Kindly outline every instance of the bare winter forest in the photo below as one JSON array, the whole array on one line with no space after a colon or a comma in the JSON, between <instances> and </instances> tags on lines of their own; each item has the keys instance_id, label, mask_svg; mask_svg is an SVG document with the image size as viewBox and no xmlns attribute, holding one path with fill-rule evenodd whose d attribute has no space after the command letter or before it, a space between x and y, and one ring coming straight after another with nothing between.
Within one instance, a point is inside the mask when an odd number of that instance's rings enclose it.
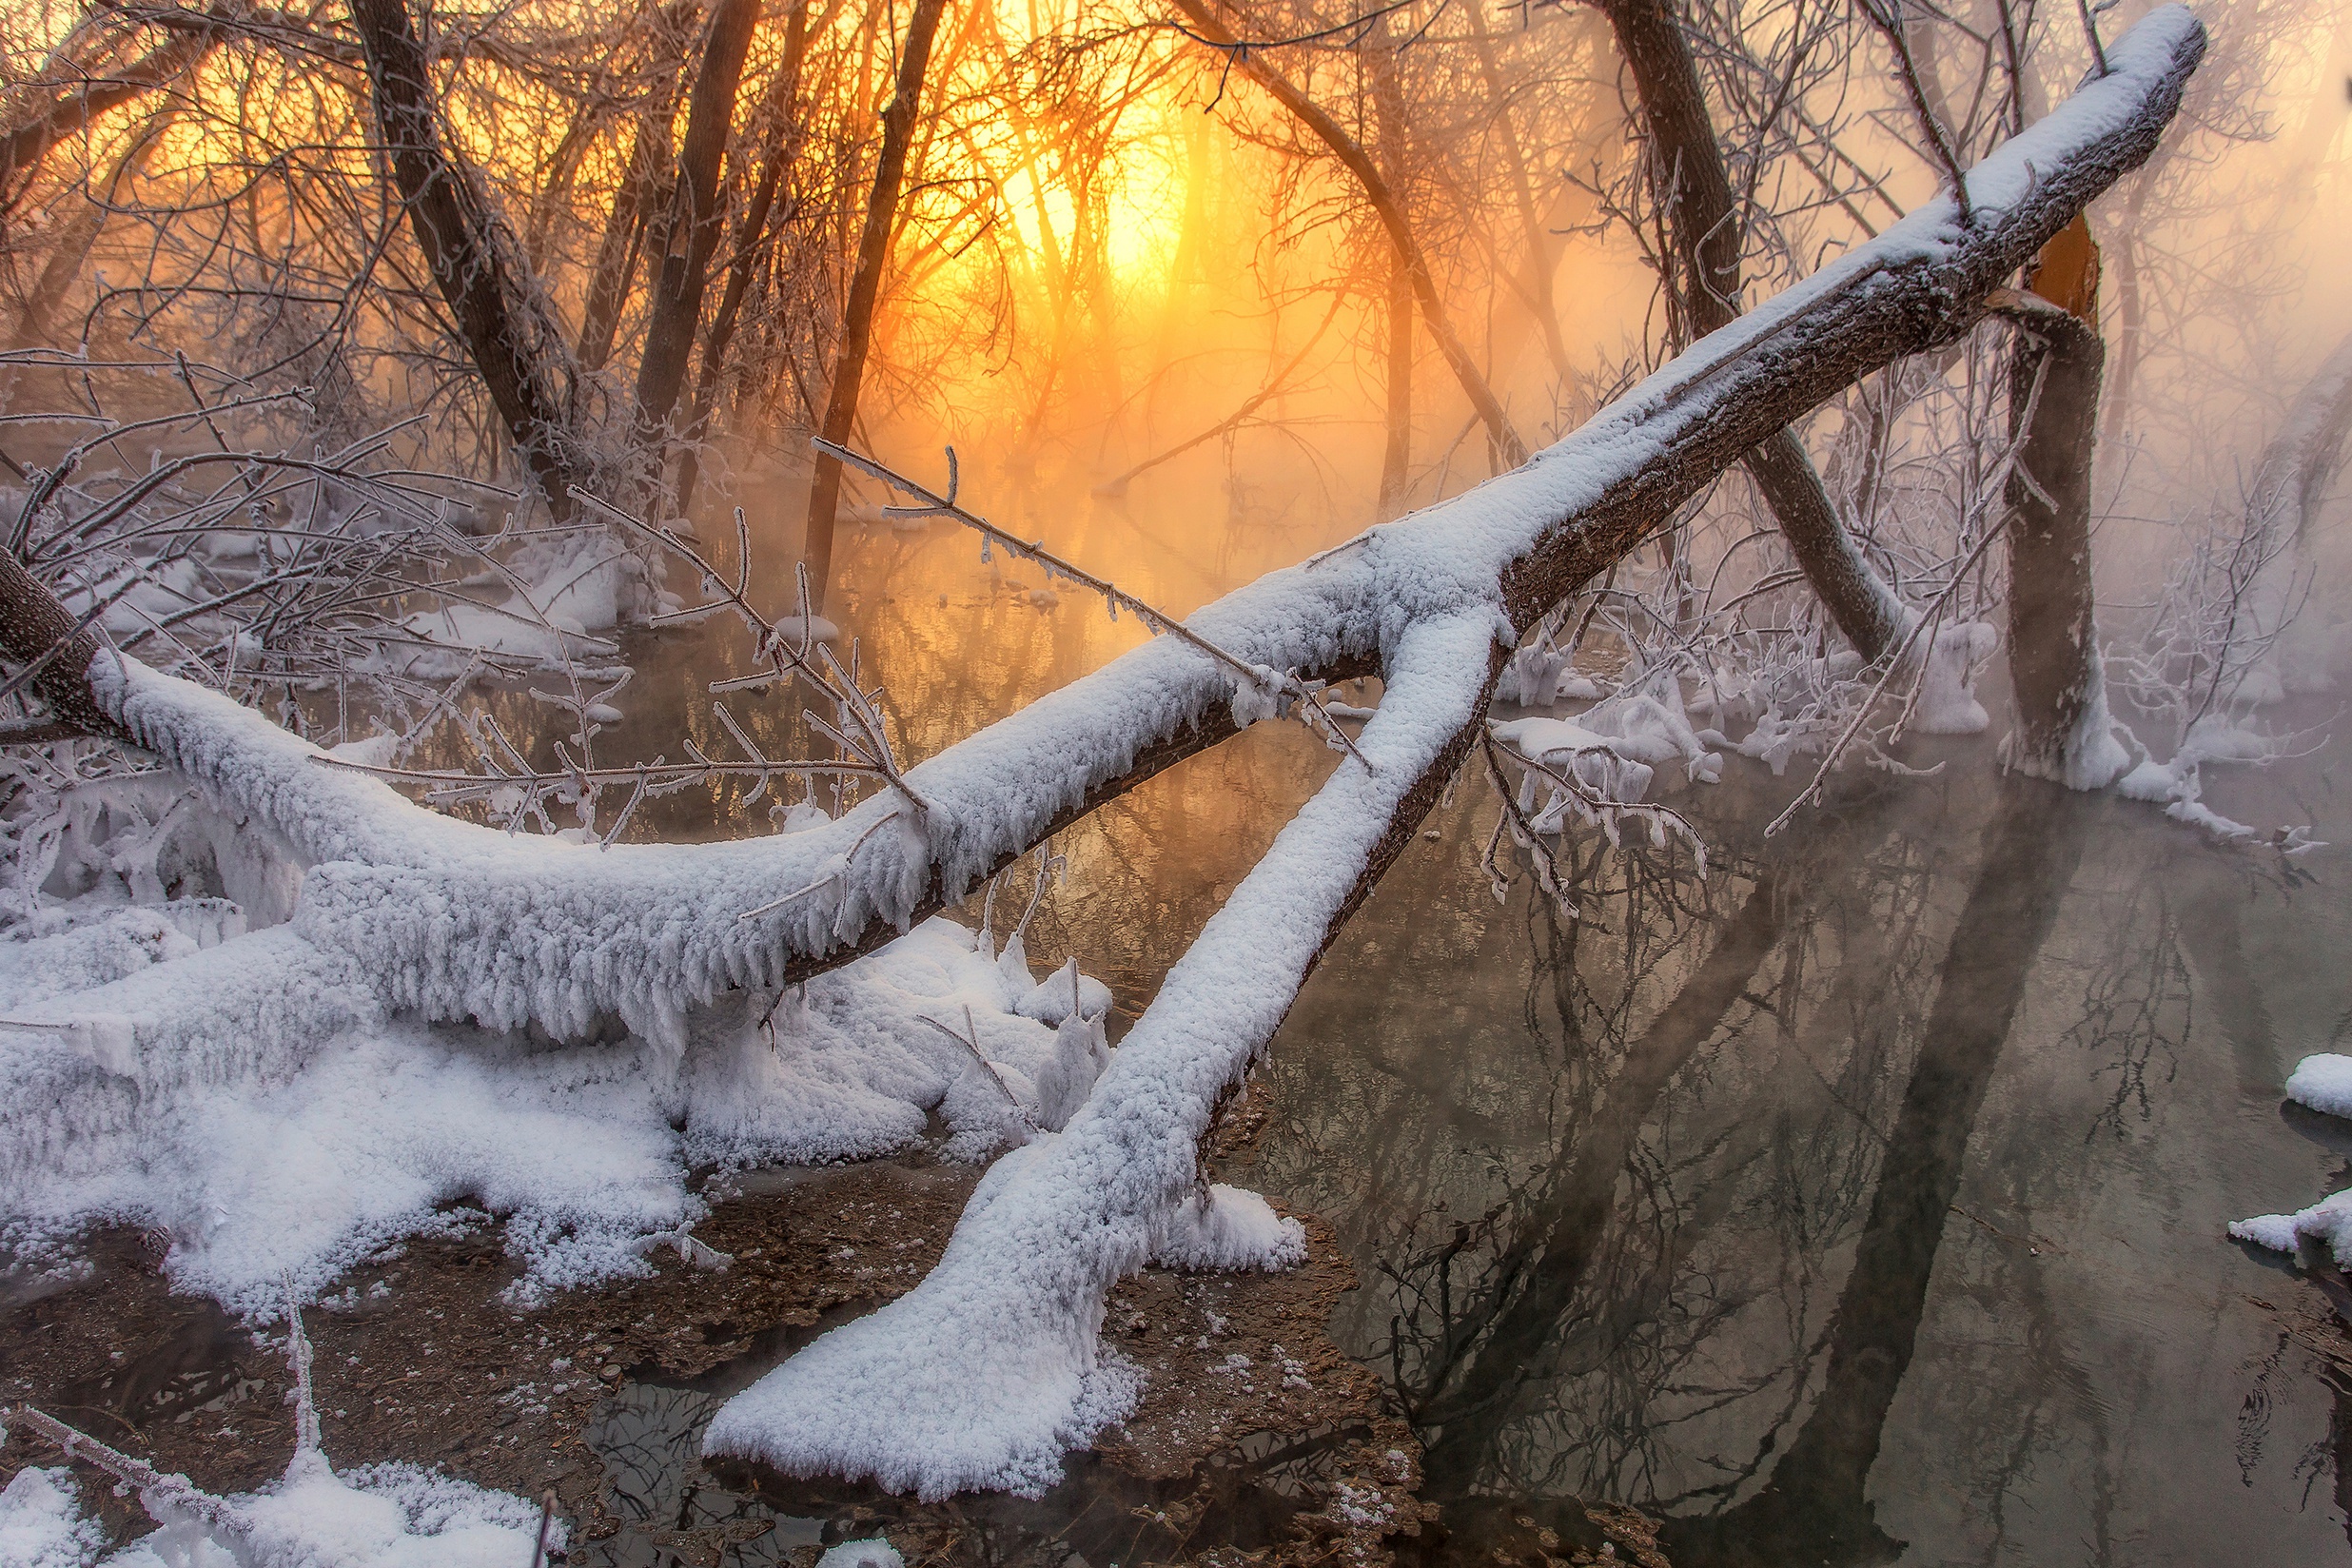
<instances>
[{"instance_id":1,"label":"bare winter forest","mask_svg":"<svg viewBox=\"0 0 2352 1568\"><path fill-rule=\"evenodd\" d=\"M0 0L0 1568L966 1565L2342 1561L2352 1539L2352 813L2333 765L2352 644L2343 463L2352 428L2352 9L2338 0L1546 0L515 1Z\"/></svg>"}]
</instances>

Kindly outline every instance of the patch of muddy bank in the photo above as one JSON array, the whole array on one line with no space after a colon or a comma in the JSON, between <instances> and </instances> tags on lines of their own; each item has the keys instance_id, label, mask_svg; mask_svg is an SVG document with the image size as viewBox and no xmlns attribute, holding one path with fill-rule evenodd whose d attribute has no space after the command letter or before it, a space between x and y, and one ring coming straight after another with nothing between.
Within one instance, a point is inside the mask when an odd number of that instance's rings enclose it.
<instances>
[{"instance_id":1,"label":"patch of muddy bank","mask_svg":"<svg viewBox=\"0 0 2352 1568\"><path fill-rule=\"evenodd\" d=\"M701 1461L700 1432L719 1403L826 1329L904 1293L932 1267L979 1174L969 1167L905 1162L755 1173L715 1181L696 1238L733 1258L726 1269L695 1267L662 1248L651 1276L517 1306L500 1296L519 1274L489 1217L456 1209L446 1233L387 1249L350 1272L306 1315L325 1449L339 1467L405 1459L527 1498L552 1491L572 1527L571 1561L607 1568L810 1564L830 1544L886 1535L911 1562L1093 1567L1236 1555L1265 1561L1379 1558L1384 1539L1419 1525L1417 1444L1382 1407L1378 1380L1342 1355L1325 1333L1334 1299L1356 1282L1326 1228L1308 1217L1309 1262L1288 1274L1216 1276L1150 1271L1123 1283L1109 1301L1104 1337L1147 1375L1133 1419L1069 1461L1065 1481L1043 1499L965 1497L927 1505L874 1490ZM282 1350L255 1339L209 1302L173 1295L135 1232L93 1236L78 1276L0 1308L0 1403L30 1402L212 1492L247 1491L277 1478L294 1442ZM118 1541L149 1527L135 1502L90 1484L84 1491ZM0 1480L58 1456L21 1429L0 1450Z\"/></svg>"}]
</instances>

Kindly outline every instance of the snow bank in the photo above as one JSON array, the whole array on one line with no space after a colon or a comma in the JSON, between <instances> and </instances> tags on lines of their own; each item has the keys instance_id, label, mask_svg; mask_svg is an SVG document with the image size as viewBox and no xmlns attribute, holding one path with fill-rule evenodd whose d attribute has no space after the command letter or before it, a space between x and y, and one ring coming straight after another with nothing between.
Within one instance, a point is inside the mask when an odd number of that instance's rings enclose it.
<instances>
[{"instance_id":1,"label":"snow bank","mask_svg":"<svg viewBox=\"0 0 2352 1568\"><path fill-rule=\"evenodd\" d=\"M367 1465L338 1475L323 1461L299 1463L268 1490L225 1499L244 1527L233 1535L193 1520L176 1521L102 1561L102 1568L510 1568L530 1562L539 1530L539 1510L523 1499L406 1464Z\"/></svg>"},{"instance_id":2,"label":"snow bank","mask_svg":"<svg viewBox=\"0 0 2352 1568\"><path fill-rule=\"evenodd\" d=\"M1167 1266L1198 1271L1283 1270L1304 1262L1306 1249L1303 1227L1297 1220L1279 1215L1263 1196L1223 1184L1211 1184L1198 1197L1179 1203L1165 1213L1153 1244L1153 1260Z\"/></svg>"},{"instance_id":3,"label":"snow bank","mask_svg":"<svg viewBox=\"0 0 2352 1568\"><path fill-rule=\"evenodd\" d=\"M1974 696L1975 676L1999 644L1995 628L1981 621L1939 628L1927 654L1911 727L1921 734L1949 735L1980 735L1989 725L1989 715Z\"/></svg>"},{"instance_id":4,"label":"snow bank","mask_svg":"<svg viewBox=\"0 0 2352 1568\"><path fill-rule=\"evenodd\" d=\"M2339 1266L2352 1266L2352 1189L2332 1195L2318 1204L2295 1213L2267 1215L2231 1223L2226 1229L2230 1236L2292 1255L2305 1242L2326 1246Z\"/></svg>"},{"instance_id":5,"label":"snow bank","mask_svg":"<svg viewBox=\"0 0 2352 1568\"><path fill-rule=\"evenodd\" d=\"M876 1538L841 1543L828 1550L817 1559L816 1568L904 1568L904 1558L885 1539Z\"/></svg>"},{"instance_id":6,"label":"snow bank","mask_svg":"<svg viewBox=\"0 0 2352 1568\"><path fill-rule=\"evenodd\" d=\"M2279 754L2281 742L2246 729L2222 714L2207 714L2194 723L2170 760L2161 763L2147 755L2115 783L2116 792L2127 798L2164 804L2166 815L2204 830L2225 842L2261 837L2260 830L2214 813L2202 799L2202 767L2208 762L2260 765ZM2283 830L2279 840L2287 854L2301 853L2325 846L2310 837L2307 829Z\"/></svg>"},{"instance_id":7,"label":"snow bank","mask_svg":"<svg viewBox=\"0 0 2352 1568\"><path fill-rule=\"evenodd\" d=\"M914 1143L935 1110L950 1127L949 1155L978 1160L1068 1118L1107 1058L1099 1013L1050 1027L1013 1011L1013 983L961 927L940 919L783 999L751 992L693 1015L682 1050L624 1033L558 1049L543 1037L388 1017L344 966L281 928L159 964L137 938L154 931L157 955L170 958L173 909L117 911L97 925L0 943L0 987L119 939L138 967L119 981L16 1008L0 1040L0 1098L15 1108L0 1127L0 1208L9 1241L43 1256L62 1252L89 1223L121 1219L167 1230L172 1280L244 1311L274 1304L283 1276L310 1295L379 1246L450 1225L447 1205L467 1201L506 1218L506 1247L525 1264L524 1295L646 1271L644 1237L694 1222L704 1210L685 1186L690 1167L873 1157ZM975 1033L985 1065L936 1025Z\"/></svg>"}]
</instances>

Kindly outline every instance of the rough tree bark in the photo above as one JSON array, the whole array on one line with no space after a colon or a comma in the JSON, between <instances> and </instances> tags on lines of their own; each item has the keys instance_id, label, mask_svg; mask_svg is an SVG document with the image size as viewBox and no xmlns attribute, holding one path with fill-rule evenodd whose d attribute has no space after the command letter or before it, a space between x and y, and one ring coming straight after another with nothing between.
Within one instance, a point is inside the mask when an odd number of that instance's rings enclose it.
<instances>
[{"instance_id":1,"label":"rough tree bark","mask_svg":"<svg viewBox=\"0 0 2352 1568\"><path fill-rule=\"evenodd\" d=\"M835 445L848 442L854 425L883 274L887 266L919 103L944 0L914 0L892 100L882 116L882 136L874 180L869 199L821 434ZM820 454L812 479L803 552L815 608L822 609L828 587L841 477L839 461Z\"/></svg>"},{"instance_id":2,"label":"rough tree bark","mask_svg":"<svg viewBox=\"0 0 2352 1568\"><path fill-rule=\"evenodd\" d=\"M671 208L656 230L664 243L655 276L646 343L638 368L633 435L650 482L657 485L665 453L665 432L678 398L700 323L702 303L711 264L726 225L720 200L720 176L742 71L758 15L758 0L716 0L707 29L702 63L691 95L687 128L674 174Z\"/></svg>"},{"instance_id":3,"label":"rough tree bark","mask_svg":"<svg viewBox=\"0 0 2352 1568\"><path fill-rule=\"evenodd\" d=\"M1673 248L1665 291L1680 343L1715 331L1740 315L1742 228L1690 45L1664 0L1591 0L1609 21L1635 79L1656 165L1669 172L1661 192ZM1867 659L1875 660L1892 647L1903 631L1903 608L1841 523L1810 458L1793 430L1769 434L1744 462L1773 511L1792 555L1846 638Z\"/></svg>"},{"instance_id":4,"label":"rough tree bark","mask_svg":"<svg viewBox=\"0 0 2352 1568\"><path fill-rule=\"evenodd\" d=\"M557 519L569 519L574 508L569 487L587 479L589 469L545 361L560 343L518 272L520 264L493 209L467 172L443 147L427 59L403 0L350 0L350 10L364 50L378 127L414 236L510 439Z\"/></svg>"},{"instance_id":5,"label":"rough tree bark","mask_svg":"<svg viewBox=\"0 0 2352 1568\"><path fill-rule=\"evenodd\" d=\"M29 687L47 707L49 719L75 734L134 743L129 729L111 712L93 688L89 670L104 649L96 629L83 625L32 576L15 551L0 549L0 654L21 667L43 661Z\"/></svg>"},{"instance_id":6,"label":"rough tree bark","mask_svg":"<svg viewBox=\"0 0 2352 1568\"><path fill-rule=\"evenodd\" d=\"M1528 449L1484 375L1456 333L1436 285L1435 276L1414 234L1408 214L1369 154L1326 112L1267 63L1245 48L1237 35L1210 10L1207 0L1172 0L1199 37L1223 52L1288 110L1334 154L1354 178L1383 226L1406 272L1430 334L1481 421L1502 467L1515 467L1525 461Z\"/></svg>"},{"instance_id":7,"label":"rough tree bark","mask_svg":"<svg viewBox=\"0 0 2352 1568\"><path fill-rule=\"evenodd\" d=\"M2022 340L2009 362L2011 438L2020 443L2005 497L2009 515L2009 653L2018 725L2007 744L2008 762L2032 776L2057 779L2082 789L2109 783L2125 759L2111 738L2093 735L2085 755L2085 714L2101 696L2090 551L2090 491L2104 349L2096 325L2100 256L2080 216L2040 254L2028 285L2043 306L2023 314Z\"/></svg>"}]
</instances>

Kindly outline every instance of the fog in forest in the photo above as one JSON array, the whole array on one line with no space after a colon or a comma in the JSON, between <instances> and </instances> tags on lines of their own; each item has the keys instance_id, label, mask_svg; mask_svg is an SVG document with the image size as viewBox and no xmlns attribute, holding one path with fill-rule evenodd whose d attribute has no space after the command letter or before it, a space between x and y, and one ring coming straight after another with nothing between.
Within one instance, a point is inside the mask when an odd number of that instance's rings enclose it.
<instances>
[{"instance_id":1,"label":"fog in forest","mask_svg":"<svg viewBox=\"0 0 2352 1568\"><path fill-rule=\"evenodd\" d=\"M2352 850L2337 759L2352 658L2352 6L2338 1L1396 0L624 0L622 5L0 0L0 1565L1076 1565L2341 1561L2352 1536Z\"/></svg>"}]
</instances>

